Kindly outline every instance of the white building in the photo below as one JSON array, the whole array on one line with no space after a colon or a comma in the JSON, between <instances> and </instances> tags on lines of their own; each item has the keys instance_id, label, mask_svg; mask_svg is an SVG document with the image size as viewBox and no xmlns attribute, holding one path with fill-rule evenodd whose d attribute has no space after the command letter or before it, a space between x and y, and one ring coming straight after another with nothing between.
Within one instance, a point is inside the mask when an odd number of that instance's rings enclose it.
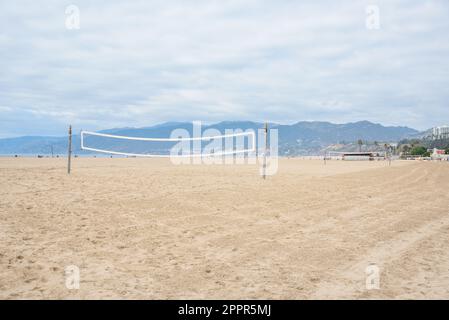
<instances>
[{"instance_id":1,"label":"white building","mask_svg":"<svg viewBox=\"0 0 449 320\"><path fill-rule=\"evenodd\" d=\"M438 139L449 138L449 126L441 126L437 127L434 127L432 131L432 138L434 139Z\"/></svg>"},{"instance_id":2,"label":"white building","mask_svg":"<svg viewBox=\"0 0 449 320\"><path fill-rule=\"evenodd\" d=\"M445 150L441 150L441 149L434 148L432 153L431 155L432 159L437 160L447 160L449 159L449 155L447 155L445 154Z\"/></svg>"}]
</instances>

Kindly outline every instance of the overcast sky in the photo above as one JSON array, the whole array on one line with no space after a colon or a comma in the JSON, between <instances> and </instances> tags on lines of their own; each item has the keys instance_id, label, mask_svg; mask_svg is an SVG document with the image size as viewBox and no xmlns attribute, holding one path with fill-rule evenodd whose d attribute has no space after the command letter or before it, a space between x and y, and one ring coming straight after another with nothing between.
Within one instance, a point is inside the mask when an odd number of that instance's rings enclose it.
<instances>
[{"instance_id":1,"label":"overcast sky","mask_svg":"<svg viewBox=\"0 0 449 320\"><path fill-rule=\"evenodd\" d=\"M2 1L0 8L0 137L27 135L64 135L69 122L77 128L93 130L127 126L147 126L166 121L268 120L283 123L310 120L341 122L368 120L388 125L405 125L419 129L449 123L449 1L400 0L304 1L221 0L161 1L19 1ZM80 11L79 29L73 29L76 24L76 12L66 8L73 3ZM375 15L368 5L376 5L379 10L379 29L374 22Z\"/></svg>"}]
</instances>

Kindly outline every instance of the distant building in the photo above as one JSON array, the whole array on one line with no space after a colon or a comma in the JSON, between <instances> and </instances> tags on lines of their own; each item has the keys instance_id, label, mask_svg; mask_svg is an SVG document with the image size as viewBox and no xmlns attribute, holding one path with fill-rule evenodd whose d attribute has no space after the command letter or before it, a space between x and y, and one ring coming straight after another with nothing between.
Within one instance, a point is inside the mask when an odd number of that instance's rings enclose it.
<instances>
[{"instance_id":1,"label":"distant building","mask_svg":"<svg viewBox=\"0 0 449 320\"><path fill-rule=\"evenodd\" d=\"M384 157L377 152L343 152L342 155L342 159L345 160L360 161L367 160L371 161L377 159L383 158Z\"/></svg>"},{"instance_id":2,"label":"distant building","mask_svg":"<svg viewBox=\"0 0 449 320\"><path fill-rule=\"evenodd\" d=\"M440 126L438 127L434 127L432 130L432 137L434 140L438 139L442 139L449 138L449 126Z\"/></svg>"},{"instance_id":3,"label":"distant building","mask_svg":"<svg viewBox=\"0 0 449 320\"><path fill-rule=\"evenodd\" d=\"M430 150L431 154L431 158L435 160L449 160L449 155L445 154L445 150L441 150L441 149L434 148L433 150Z\"/></svg>"},{"instance_id":4,"label":"distant building","mask_svg":"<svg viewBox=\"0 0 449 320\"><path fill-rule=\"evenodd\" d=\"M441 150L441 149L434 148L432 152L432 155L443 155L445 154L445 150Z\"/></svg>"}]
</instances>

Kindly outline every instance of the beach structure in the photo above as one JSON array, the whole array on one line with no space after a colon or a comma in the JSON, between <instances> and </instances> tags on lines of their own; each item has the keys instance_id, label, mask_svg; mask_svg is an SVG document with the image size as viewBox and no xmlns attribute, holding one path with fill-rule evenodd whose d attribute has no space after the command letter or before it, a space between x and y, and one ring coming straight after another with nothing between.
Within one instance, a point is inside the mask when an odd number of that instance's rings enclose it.
<instances>
[{"instance_id":1,"label":"beach structure","mask_svg":"<svg viewBox=\"0 0 449 320\"><path fill-rule=\"evenodd\" d=\"M343 153L342 158L343 160L352 161L368 161L375 160L375 157L377 157L377 153L373 152L345 152L347 153Z\"/></svg>"},{"instance_id":2,"label":"beach structure","mask_svg":"<svg viewBox=\"0 0 449 320\"><path fill-rule=\"evenodd\" d=\"M327 159L333 159L351 161L366 161L381 160L385 160L387 155L376 152L369 151L363 152L343 152L329 151Z\"/></svg>"},{"instance_id":3,"label":"beach structure","mask_svg":"<svg viewBox=\"0 0 449 320\"><path fill-rule=\"evenodd\" d=\"M435 149L431 150L431 158L434 160L448 160L449 156L449 155L445 153L445 150L434 148Z\"/></svg>"}]
</instances>

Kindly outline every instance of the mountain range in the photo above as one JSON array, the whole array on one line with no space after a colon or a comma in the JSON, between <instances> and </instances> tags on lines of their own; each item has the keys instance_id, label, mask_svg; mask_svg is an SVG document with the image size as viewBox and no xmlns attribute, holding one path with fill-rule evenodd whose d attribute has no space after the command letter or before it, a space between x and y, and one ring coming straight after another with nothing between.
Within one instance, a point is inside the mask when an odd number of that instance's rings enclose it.
<instances>
[{"instance_id":1,"label":"mountain range","mask_svg":"<svg viewBox=\"0 0 449 320\"><path fill-rule=\"evenodd\" d=\"M309 155L318 154L323 150L334 144L344 145L353 143L359 139L374 142L393 142L418 135L419 131L408 127L396 126L385 126L367 121L363 121L341 124L336 124L328 122L303 121L289 125L269 123L270 129L277 129L279 136L279 154L284 155ZM10 155L16 154L65 154L67 150L67 137L29 136L0 139L0 154ZM112 150L139 153L153 153L166 152L174 143L161 143L157 144L153 142L122 140L106 138L99 138L91 136L88 141L90 146ZM170 137L171 132L176 129L186 129L192 136L192 122L168 122L153 126L140 128L117 128L100 131L98 132L124 136L141 137L164 138ZM263 128L263 123L248 121L226 121L202 126L202 131L213 128L224 134L226 129L240 129L244 131L250 129L255 130ZM80 134L73 134L73 153L78 154L89 154L80 148Z\"/></svg>"}]
</instances>

